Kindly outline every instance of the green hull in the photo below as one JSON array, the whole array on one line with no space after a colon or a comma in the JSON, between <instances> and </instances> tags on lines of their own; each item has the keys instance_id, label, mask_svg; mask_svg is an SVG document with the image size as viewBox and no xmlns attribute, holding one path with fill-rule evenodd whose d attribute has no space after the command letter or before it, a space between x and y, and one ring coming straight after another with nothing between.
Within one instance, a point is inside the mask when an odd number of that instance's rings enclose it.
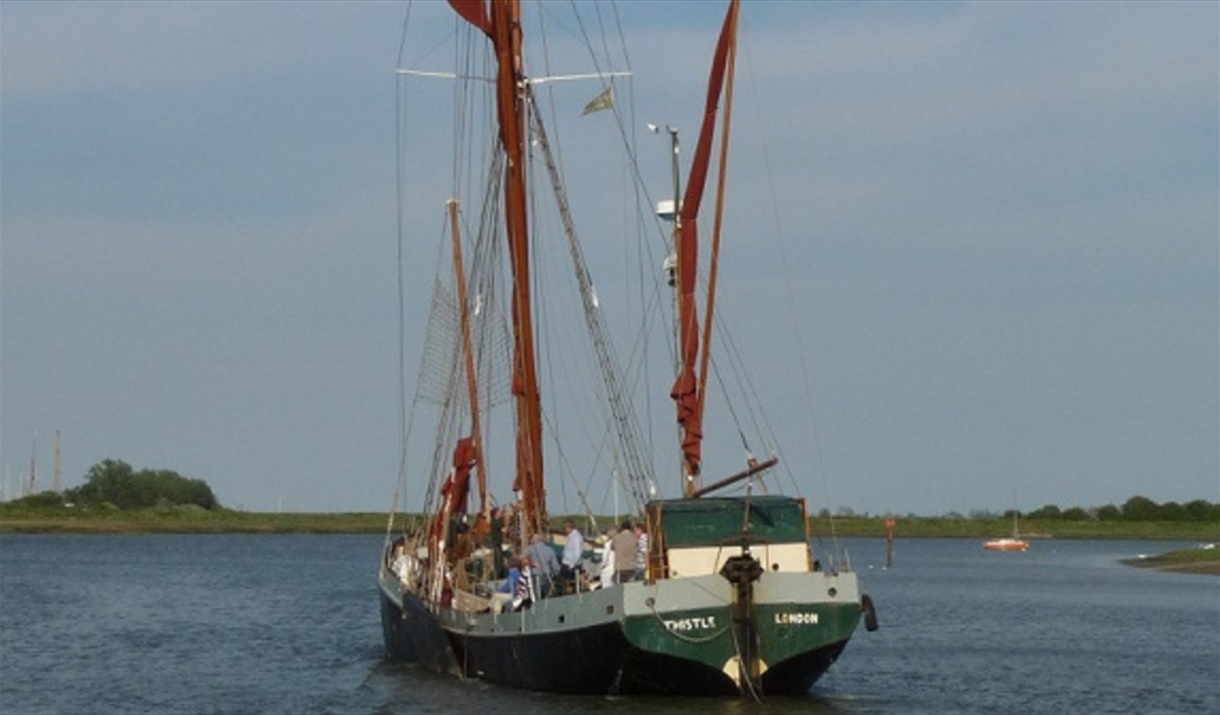
<instances>
[{"instance_id":1,"label":"green hull","mask_svg":"<svg viewBox=\"0 0 1220 715\"><path fill-rule=\"evenodd\" d=\"M727 684L736 687L743 680L742 663L749 660L746 643L752 634L757 663L754 677L763 676L772 668L787 666L803 671L796 663L833 661L859 624L862 610L855 573L831 574L814 572L763 574L754 585L751 604L746 619L734 619L734 588L720 575L666 580L651 584L630 584L625 600L624 634L631 646L655 657L697 663L708 671L722 672Z\"/></svg>"}]
</instances>

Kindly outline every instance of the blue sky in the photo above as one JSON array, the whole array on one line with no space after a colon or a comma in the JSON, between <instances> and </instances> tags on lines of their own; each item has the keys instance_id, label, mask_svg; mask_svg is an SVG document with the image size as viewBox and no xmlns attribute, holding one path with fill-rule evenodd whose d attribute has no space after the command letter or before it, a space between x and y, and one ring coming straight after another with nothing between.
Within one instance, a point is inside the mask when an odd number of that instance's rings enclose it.
<instances>
[{"instance_id":1,"label":"blue sky","mask_svg":"<svg viewBox=\"0 0 1220 715\"><path fill-rule=\"evenodd\" d=\"M761 178L753 192L776 195L807 316L821 469L814 505L860 512L934 514L1042 506L1101 506L1141 494L1157 501L1220 500L1220 9L1217 3L845 3L745 2L740 114L762 116L769 161L739 170ZM90 466L109 457L207 480L224 504L253 510L370 511L388 506L398 460L394 74L405 2L35 3L0 1L0 457L5 497L12 497L35 455L41 486L52 486L54 431L61 434L63 486L77 486ZM625 3L617 7L633 47L633 84L642 113L693 127L721 3ZM405 55L427 61L426 47L410 46Z\"/></svg>"}]
</instances>

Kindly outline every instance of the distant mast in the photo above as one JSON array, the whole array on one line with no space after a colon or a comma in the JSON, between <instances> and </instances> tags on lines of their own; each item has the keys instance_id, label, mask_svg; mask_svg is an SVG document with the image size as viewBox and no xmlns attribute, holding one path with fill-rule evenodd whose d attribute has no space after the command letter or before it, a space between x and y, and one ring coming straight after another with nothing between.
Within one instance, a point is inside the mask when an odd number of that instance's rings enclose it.
<instances>
[{"instance_id":1,"label":"distant mast","mask_svg":"<svg viewBox=\"0 0 1220 715\"><path fill-rule=\"evenodd\" d=\"M61 455L60 432L57 428L54 434L54 461L53 484L53 488L56 493L61 493Z\"/></svg>"},{"instance_id":2,"label":"distant mast","mask_svg":"<svg viewBox=\"0 0 1220 715\"><path fill-rule=\"evenodd\" d=\"M28 487L28 494L32 495L37 493L38 485L36 466L36 451L37 435L35 431L32 443L30 462L30 475Z\"/></svg>"}]
</instances>

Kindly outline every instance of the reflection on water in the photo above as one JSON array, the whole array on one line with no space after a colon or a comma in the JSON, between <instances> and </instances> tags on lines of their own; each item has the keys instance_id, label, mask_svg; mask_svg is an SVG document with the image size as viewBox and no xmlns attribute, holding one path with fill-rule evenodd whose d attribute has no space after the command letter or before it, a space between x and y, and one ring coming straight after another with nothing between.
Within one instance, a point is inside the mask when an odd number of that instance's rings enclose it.
<instances>
[{"instance_id":1,"label":"reflection on water","mask_svg":"<svg viewBox=\"0 0 1220 715\"><path fill-rule=\"evenodd\" d=\"M881 628L872 634L859 629L840 660L807 696L766 700L563 696L516 691L428 672L383 657L375 580L381 535L146 535L142 536L2 535L0 539L0 712L9 713L632 713L1067 713L1220 713L1220 578L1128 568L1117 559L1192 545L1175 543L1035 541L1029 552L985 552L976 540L898 540L892 568L886 568L885 541L844 539L867 593L876 601Z\"/></svg>"}]
</instances>

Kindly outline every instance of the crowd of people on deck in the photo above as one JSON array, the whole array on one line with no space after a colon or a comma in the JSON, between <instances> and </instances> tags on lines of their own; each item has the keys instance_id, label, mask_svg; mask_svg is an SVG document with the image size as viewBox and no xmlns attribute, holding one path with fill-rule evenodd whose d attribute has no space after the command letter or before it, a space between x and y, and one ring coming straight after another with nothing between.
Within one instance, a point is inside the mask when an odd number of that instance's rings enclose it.
<instances>
[{"instance_id":1,"label":"crowd of people on deck","mask_svg":"<svg viewBox=\"0 0 1220 715\"><path fill-rule=\"evenodd\" d=\"M594 573L594 566L585 558L586 538L572 518L564 521L565 538L562 552L558 553L547 534L533 534L524 550L514 550L522 543L520 524L510 504L492 509L488 544L492 553L492 579L496 584L491 597L493 611L526 609L536 599L614 585L645 578L648 550L648 535L644 523L627 520L605 532L599 549L600 571Z\"/></svg>"},{"instance_id":2,"label":"crowd of people on deck","mask_svg":"<svg viewBox=\"0 0 1220 715\"><path fill-rule=\"evenodd\" d=\"M440 589L442 605L451 605L457 591L470 592L489 600L493 612L526 609L537 599L580 592L645 579L650 538L643 522L627 520L606 530L600 539L587 540L572 518L565 520L563 546L559 547L547 533L535 533L526 542L522 537L523 521L512 504L491 508L489 521L472 524L467 514L455 515L449 523L442 543L452 544L446 559L453 567L444 569L444 586ZM403 583L418 589L426 576L429 555L419 542L419 535L404 535L397 537L386 553L387 564ZM597 554L588 560L585 555L587 545Z\"/></svg>"}]
</instances>

